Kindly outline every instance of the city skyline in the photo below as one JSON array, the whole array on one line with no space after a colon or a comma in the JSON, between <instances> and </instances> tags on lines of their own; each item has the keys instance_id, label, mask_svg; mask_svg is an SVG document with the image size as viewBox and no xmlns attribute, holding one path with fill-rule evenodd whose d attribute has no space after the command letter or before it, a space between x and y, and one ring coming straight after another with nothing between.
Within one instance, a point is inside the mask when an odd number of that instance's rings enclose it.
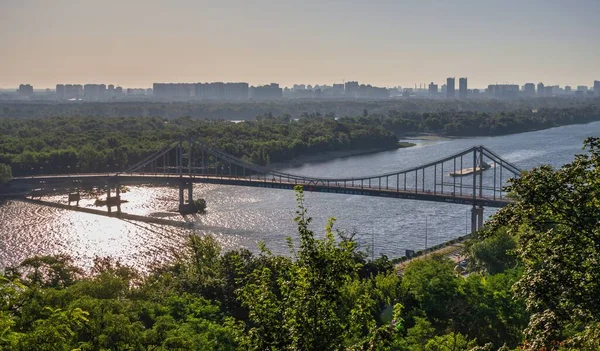
<instances>
[{"instance_id":1,"label":"city skyline","mask_svg":"<svg viewBox=\"0 0 600 351\"><path fill-rule=\"evenodd\" d=\"M268 100L291 99L369 99L410 98L411 96L416 98L479 99L495 98L508 99L540 97L600 97L600 81L595 80L592 86L580 85L575 87L551 85L528 83L521 86L517 84L489 84L486 89L469 88L467 77L459 77L458 97L456 93L456 77L448 77L440 90L437 84L421 85L417 88L393 88L379 87L352 81L341 84L314 86L302 84L295 84L291 87L282 87L276 83L260 86L253 86L245 82L208 82L186 83L154 83L152 88L125 88L109 84L57 84L55 89L38 89L36 94L31 84L21 84L14 94L1 93L0 99L25 99L93 101L111 101L127 99L149 98L166 101L172 100L221 101Z\"/></svg>"},{"instance_id":2,"label":"city skyline","mask_svg":"<svg viewBox=\"0 0 600 351\"><path fill-rule=\"evenodd\" d=\"M17 91L20 85L32 85L35 91L55 90L58 85L110 85L124 89L148 89L152 90L153 85L158 84L232 84L242 83L247 84L251 87L261 87L276 84L284 88L293 89L297 86L313 87L315 88L326 87L330 88L340 84L343 85L354 82L371 86L392 89L396 88L426 90L432 83L441 87L447 85L448 79L460 80L455 77L447 77L442 79L425 82L420 82L407 85L387 85L381 86L367 82L355 80L349 80L338 82L313 83L309 82L297 82L287 85L280 84L277 82L273 82L262 84L253 84L250 82L244 82L240 80L228 81L175 81L153 82L148 86L129 86L122 84L108 83L101 80L96 82L66 82L62 81L47 87L45 86L40 87L34 85L29 82L22 82L14 87L0 87L0 91L11 92ZM589 77L585 82L568 84L554 84L537 80L526 82L499 82L497 81L484 83L480 86L472 86L471 79L467 76L461 76L461 79L468 80L468 90L474 89L485 90L491 85L517 85L521 89L528 85L532 84L536 85L540 83L547 86L564 88L566 87L575 88L583 86L592 89L598 81L597 77ZM458 90L458 85L454 87Z\"/></svg>"},{"instance_id":3,"label":"city skyline","mask_svg":"<svg viewBox=\"0 0 600 351\"><path fill-rule=\"evenodd\" d=\"M600 1L585 0L574 2L533 0L523 3L514 0L499 2L461 1L449 3L428 1L412 2L381 0L367 4L325 3L310 0L301 4L284 1L273 4L266 1L249 3L238 0L216 2L208 1L177 0L168 3L143 0L91 2L24 0L6 0L0 6L0 44L4 48L0 60L0 88L10 89L27 82L37 88L53 88L57 82L111 82L116 85L132 87L151 87L153 82L244 81L256 86L276 82L283 86L298 84L326 84L359 81L375 85L412 87L416 84L440 83L447 77L468 77L470 87L484 87L492 83L510 83L545 82L551 85L589 85L600 76L600 46L596 44L600 33L600 25L595 17L600 11Z\"/></svg>"}]
</instances>

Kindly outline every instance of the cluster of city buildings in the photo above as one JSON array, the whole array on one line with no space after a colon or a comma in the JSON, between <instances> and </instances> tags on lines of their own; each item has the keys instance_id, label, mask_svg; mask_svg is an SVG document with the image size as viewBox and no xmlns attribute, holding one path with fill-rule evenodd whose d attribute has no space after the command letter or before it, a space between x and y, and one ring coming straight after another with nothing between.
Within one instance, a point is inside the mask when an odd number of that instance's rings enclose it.
<instances>
[{"instance_id":1,"label":"cluster of city buildings","mask_svg":"<svg viewBox=\"0 0 600 351\"><path fill-rule=\"evenodd\" d=\"M101 101L112 100L128 96L144 96L148 94L152 95L152 89L138 89L130 88L125 90L119 86L100 84L87 84L83 85L79 84L57 84L55 91L55 98L59 100L72 100Z\"/></svg>"},{"instance_id":2,"label":"cluster of city buildings","mask_svg":"<svg viewBox=\"0 0 600 351\"><path fill-rule=\"evenodd\" d=\"M570 86L561 87L557 85L545 85L541 82L537 84L531 83L527 83L522 86L514 84L492 84L488 85L487 89L468 89L468 78L459 78L458 93L456 89L456 79L452 77L446 79L446 84L442 85L440 90L438 85L432 82L428 85L427 95L432 98L460 99L475 98L482 98L486 97L493 98L513 99L522 97L526 98L535 97L573 96L578 97L600 97L600 81L595 80L591 89L587 86L579 85L575 89Z\"/></svg>"},{"instance_id":3,"label":"cluster of city buildings","mask_svg":"<svg viewBox=\"0 0 600 351\"><path fill-rule=\"evenodd\" d=\"M281 88L277 83L261 86L251 86L247 83L224 83L220 82L210 83L153 83L153 97L157 99L175 99L240 101L245 100L272 100L283 99L330 99L353 98L376 99L385 99L390 97L390 89L361 84L355 81L343 84L323 85L312 85L296 84L291 87Z\"/></svg>"},{"instance_id":4,"label":"cluster of city buildings","mask_svg":"<svg viewBox=\"0 0 600 351\"><path fill-rule=\"evenodd\" d=\"M485 89L468 89L468 78L459 78L457 90L455 77L446 78L446 83L440 86L432 81L429 85L423 84L410 88L395 87L390 88L361 84L354 80L342 84L324 85L315 85L295 84L291 87L282 88L276 83L259 86L251 86L246 82L230 83L219 82L205 83L154 83L152 88L145 89L132 88L124 89L119 86L100 84L57 84L54 91L47 89L42 92L34 92L34 88L29 84L21 84L17 91L17 97L24 99L31 99L39 97L61 100L105 101L129 99L139 99L165 101L236 101L259 100L300 99L368 99L372 100L398 98L469 99L494 98L505 99L564 96L585 97L600 97L600 81L595 80L592 87L580 85L576 87L528 83L521 86L514 84L491 84Z\"/></svg>"},{"instance_id":5,"label":"cluster of city buildings","mask_svg":"<svg viewBox=\"0 0 600 351\"><path fill-rule=\"evenodd\" d=\"M341 99L345 98L354 99L386 99L392 97L392 90L384 87L378 87L367 84L360 84L356 81L350 81L342 84L324 85L316 85L314 86L302 84L296 84L291 88L285 88L283 92L283 97L293 99Z\"/></svg>"}]
</instances>

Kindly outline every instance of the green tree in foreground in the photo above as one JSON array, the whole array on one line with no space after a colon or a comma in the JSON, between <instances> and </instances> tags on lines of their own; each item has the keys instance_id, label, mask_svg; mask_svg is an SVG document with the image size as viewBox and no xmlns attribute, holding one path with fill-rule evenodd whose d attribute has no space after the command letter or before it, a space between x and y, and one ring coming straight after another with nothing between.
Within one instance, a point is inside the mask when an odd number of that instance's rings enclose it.
<instances>
[{"instance_id":1,"label":"green tree in foreground","mask_svg":"<svg viewBox=\"0 0 600 351\"><path fill-rule=\"evenodd\" d=\"M574 161L558 170L543 166L526 173L509 187L517 202L499 211L469 249L474 268L467 277L456 275L451 259L439 256L410 262L399 277L385 257L368 262L354 240L334 231L332 218L321 238L311 230L301 186L297 190L297 240L289 239L290 257L272 255L263 244L258 256L245 249L223 252L215 237L191 235L186 245L178 248L169 262L150 268L145 275L110 259L96 259L90 273L85 274L66 256L32 257L0 274L0 350L255 350L383 350L387 351L460 350L492 351L513 349L520 346L528 350L600 350L600 308L600 231L597 224L600 214L600 138L585 141L590 154L577 156Z\"/></svg>"},{"instance_id":2,"label":"green tree in foreground","mask_svg":"<svg viewBox=\"0 0 600 351\"><path fill-rule=\"evenodd\" d=\"M466 279L454 273L454 263L442 256L412 262L406 267L403 278L397 275L386 257L368 262L355 241L333 230L334 218L327 224L324 237L319 237L309 228L311 221L306 212L302 188L297 188L298 241L289 240L290 257L272 255L263 245L258 256L245 249L223 252L215 237L191 235L186 245L179 248L170 262L151 267L146 276L109 258L96 258L88 275L74 265L67 255L32 257L0 274L0 350L7 350L265 350L380 350L384 351L467 350L476 345L492 350L502 346L516 347L521 341L526 318L522 301L515 299L510 289L521 273L513 268L498 274L471 274Z\"/></svg>"},{"instance_id":3,"label":"green tree in foreground","mask_svg":"<svg viewBox=\"0 0 600 351\"><path fill-rule=\"evenodd\" d=\"M471 259L469 268L473 271L486 272L490 274L495 274L504 272L509 269L514 268L518 265L518 259L514 251L517 245L517 240L509 234L505 230L501 230L493 235L482 238L476 238L470 244L467 250Z\"/></svg>"},{"instance_id":4,"label":"green tree in foreground","mask_svg":"<svg viewBox=\"0 0 600 351\"><path fill-rule=\"evenodd\" d=\"M390 305L394 297L398 295L399 279L393 272L383 273L376 279L372 276L361 281L357 280L361 265L354 260L356 256L356 242L347 240L336 241L333 229L334 218L328 222L323 239L317 239L309 227L311 220L306 214L302 186L296 186L298 206L297 217L299 240L299 247L296 252L290 239L289 243L294 260L273 256L267 250L263 251L264 258L272 263L265 267L254 270L248 282L240 291L240 297L249 312L248 330L243 339L243 345L252 350L278 349L289 350L339 350L343 349L366 350L383 349L391 340L394 329L389 325L379 325L377 318L382 305Z\"/></svg>"},{"instance_id":5,"label":"green tree in foreground","mask_svg":"<svg viewBox=\"0 0 600 351\"><path fill-rule=\"evenodd\" d=\"M524 272L517 284L517 290L525 299L528 310L532 313L526 333L526 350L556 350L562 345L575 349L596 350L600 348L600 228L599 224L600 212L600 138L589 138L584 142L588 153L576 156L574 161L556 170L548 166L543 166L524 173L507 188L518 201L498 212L491 223L491 234L506 230L518 240L517 253L524 266Z\"/></svg>"}]
</instances>

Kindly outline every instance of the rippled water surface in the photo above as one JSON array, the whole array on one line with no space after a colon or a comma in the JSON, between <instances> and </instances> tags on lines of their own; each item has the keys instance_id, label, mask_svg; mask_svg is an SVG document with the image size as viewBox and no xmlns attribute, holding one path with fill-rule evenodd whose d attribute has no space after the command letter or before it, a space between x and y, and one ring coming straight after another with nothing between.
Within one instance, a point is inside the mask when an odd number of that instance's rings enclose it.
<instances>
[{"instance_id":1,"label":"rippled water surface","mask_svg":"<svg viewBox=\"0 0 600 351\"><path fill-rule=\"evenodd\" d=\"M184 218L171 211L177 206L177 189L162 187L133 187L121 197L129 201L121 207L124 212L193 222L194 229L183 229L170 226L128 221L14 201L10 201L0 204L0 267L15 264L32 255L67 253L74 257L80 265L89 266L94 256L112 256L137 267L145 267L149 262L167 260L174 251L180 249L190 233L213 234L225 248L247 247L254 250L258 242L264 241L274 253L287 254L286 236L295 236L294 217L296 206L292 191L217 185L196 184L193 197L204 197L209 205L207 215ZM420 249L424 247L426 231L429 246L465 234L469 207L460 205L348 195L313 193L307 192L306 204L313 219L313 227L320 235L328 217L337 217L336 228L347 231L356 231L364 246L373 247L376 254L386 254L391 257L403 255L405 249ZM428 162L475 145L484 145L523 170L542 164L559 166L571 161L575 153L580 153L585 137L600 134L600 122L590 124L560 127L542 131L497 137L427 141L417 141L417 147L309 164L284 170L294 174L330 177L368 175L396 171ZM44 199L49 201L66 202L66 195ZM81 202L81 206L92 206L92 198ZM486 209L486 215L492 214L495 209Z\"/></svg>"}]
</instances>

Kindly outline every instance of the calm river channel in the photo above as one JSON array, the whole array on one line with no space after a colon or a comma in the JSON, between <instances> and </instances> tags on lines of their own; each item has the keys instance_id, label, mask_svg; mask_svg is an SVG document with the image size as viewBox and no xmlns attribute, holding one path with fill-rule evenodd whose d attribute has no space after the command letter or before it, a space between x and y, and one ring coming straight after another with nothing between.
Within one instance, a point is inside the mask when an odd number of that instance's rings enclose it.
<instances>
[{"instance_id":1,"label":"calm river channel","mask_svg":"<svg viewBox=\"0 0 600 351\"><path fill-rule=\"evenodd\" d=\"M190 233L213 234L225 249L243 247L255 250L261 240L276 254L289 254L285 238L296 234L293 220L296 208L293 191L284 190L196 184L193 196L205 198L208 205L208 214L185 220L194 221L194 229L190 229L128 221L14 201L0 203L0 267L16 264L29 256L62 253L70 254L80 266L89 267L95 256L111 256L143 270L150 262L168 260L173 251L181 248ZM419 250L425 247L425 232L429 246L446 241L466 233L470 207L462 205L351 195L314 193L306 192L306 204L313 219L312 227L320 236L328 217L337 217L336 228L349 232L354 230L365 249L373 246L376 255L383 254L393 257L404 255L405 249ZM332 177L353 177L397 171L429 162L476 145L484 145L508 161L525 170L543 164L559 167L572 160L574 155L582 152L583 141L587 136L600 136L600 121L591 124L566 126L540 131L495 137L426 141L415 141L417 146L409 148L307 164L282 171L302 175ZM177 205L178 192L175 188L155 187L134 187L121 196L130 202L123 205L122 210L129 213L183 220L181 216L171 212ZM66 195L44 199L66 203ZM93 199L87 199L80 206L92 206ZM486 208L485 215L490 216L496 209Z\"/></svg>"}]
</instances>

